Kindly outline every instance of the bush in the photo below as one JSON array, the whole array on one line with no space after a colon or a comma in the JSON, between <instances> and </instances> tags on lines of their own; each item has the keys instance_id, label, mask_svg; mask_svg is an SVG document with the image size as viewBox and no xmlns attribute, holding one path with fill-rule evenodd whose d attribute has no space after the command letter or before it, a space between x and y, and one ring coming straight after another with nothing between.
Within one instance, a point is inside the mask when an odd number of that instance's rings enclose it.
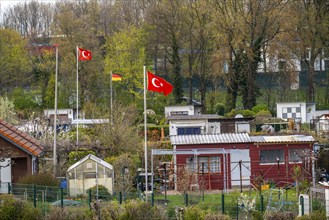
<instances>
[{"instance_id":1,"label":"bush","mask_svg":"<svg viewBox=\"0 0 329 220\"><path fill-rule=\"evenodd\" d=\"M259 104L261 105L257 105L252 108L252 111L257 114L258 113L262 111L269 111L268 106L264 104Z\"/></svg>"},{"instance_id":2,"label":"bush","mask_svg":"<svg viewBox=\"0 0 329 220\"><path fill-rule=\"evenodd\" d=\"M105 186L102 185L98 185L98 196L99 194L98 198L101 199L108 200L111 196L110 192L108 190ZM96 199L97 190L97 186L96 185L91 188L90 187L91 192L91 196ZM87 193L89 193L89 189L88 188Z\"/></svg>"},{"instance_id":3,"label":"bush","mask_svg":"<svg viewBox=\"0 0 329 220\"><path fill-rule=\"evenodd\" d=\"M214 108L215 108L215 112L219 115L224 115L225 113L225 108L224 104L220 103L217 103Z\"/></svg>"},{"instance_id":4,"label":"bush","mask_svg":"<svg viewBox=\"0 0 329 220\"><path fill-rule=\"evenodd\" d=\"M205 215L204 220L229 220L232 218L229 216L216 213L209 213Z\"/></svg>"},{"instance_id":5,"label":"bush","mask_svg":"<svg viewBox=\"0 0 329 220\"><path fill-rule=\"evenodd\" d=\"M57 207L51 207L47 217L46 220L74 220L78 219L83 220L92 219L92 214L88 207L63 207L65 208Z\"/></svg>"},{"instance_id":6,"label":"bush","mask_svg":"<svg viewBox=\"0 0 329 220\"><path fill-rule=\"evenodd\" d=\"M18 183L23 184L30 184L48 186L59 186L59 180L58 180L52 176L48 174L40 173L36 174L23 176L21 179L19 179Z\"/></svg>"},{"instance_id":7,"label":"bush","mask_svg":"<svg viewBox=\"0 0 329 220\"><path fill-rule=\"evenodd\" d=\"M131 200L127 201L121 205L116 201L111 202L107 205L106 206L102 206L101 211L102 215L102 219L115 220L124 220L147 219L151 219L164 220L168 219L166 212L160 207L156 206L152 207L150 203L145 202L137 200Z\"/></svg>"},{"instance_id":8,"label":"bush","mask_svg":"<svg viewBox=\"0 0 329 220\"><path fill-rule=\"evenodd\" d=\"M296 218L296 214L292 212L289 212L280 211L276 212L269 212L265 213L264 218L264 219L269 220L279 220L294 219Z\"/></svg>"},{"instance_id":9,"label":"bush","mask_svg":"<svg viewBox=\"0 0 329 220\"><path fill-rule=\"evenodd\" d=\"M255 114L255 117L264 117L268 118L272 117L272 115L270 111L268 110L262 110L258 112Z\"/></svg>"},{"instance_id":10,"label":"bush","mask_svg":"<svg viewBox=\"0 0 329 220\"><path fill-rule=\"evenodd\" d=\"M197 207L187 207L184 211L184 215L183 213L184 218L182 219L197 220L204 219L204 218L206 214L206 212Z\"/></svg>"},{"instance_id":11,"label":"bush","mask_svg":"<svg viewBox=\"0 0 329 220\"><path fill-rule=\"evenodd\" d=\"M241 114L244 117L254 117L255 113L253 111L246 109L248 110L236 110L235 109L231 110L229 113L228 112L225 116L229 118L234 118L237 114Z\"/></svg>"},{"instance_id":12,"label":"bush","mask_svg":"<svg viewBox=\"0 0 329 220\"><path fill-rule=\"evenodd\" d=\"M43 219L42 217L42 213L36 208L35 208L26 202L21 201L17 199L12 195L8 194L2 194L4 195L0 195L0 215L2 220L10 220L14 219L19 220L34 220Z\"/></svg>"},{"instance_id":13,"label":"bush","mask_svg":"<svg viewBox=\"0 0 329 220\"><path fill-rule=\"evenodd\" d=\"M297 220L314 220L312 219L321 220L326 220L327 218L326 219L326 215L325 211L317 211L310 213L310 215L306 215L297 217Z\"/></svg>"}]
</instances>

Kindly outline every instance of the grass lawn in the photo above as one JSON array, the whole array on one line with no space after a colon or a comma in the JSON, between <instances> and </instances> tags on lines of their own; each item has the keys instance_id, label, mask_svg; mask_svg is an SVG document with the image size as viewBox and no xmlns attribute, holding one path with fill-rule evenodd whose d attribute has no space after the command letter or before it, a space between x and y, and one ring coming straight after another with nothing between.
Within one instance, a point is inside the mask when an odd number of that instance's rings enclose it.
<instances>
[{"instance_id":1,"label":"grass lawn","mask_svg":"<svg viewBox=\"0 0 329 220\"><path fill-rule=\"evenodd\" d=\"M231 216L235 216L239 215L244 211L239 204L239 199L241 205L241 199L242 199L240 191L236 190L223 195L221 191L212 191L204 192L200 191L194 192L188 192L188 206L195 206L203 210L209 210L222 213L227 214ZM294 188L288 190L284 190L276 188L278 189L266 190L262 191L263 201L263 210L266 210L267 206L271 207L273 210L281 208L286 211L296 211L298 207L298 199L296 196L296 192ZM155 204L164 205L169 210L174 210L175 207L185 207L186 203L185 202L186 198L184 194L177 194L173 195L172 191L168 191L167 196L167 200L165 200L164 192L161 194L159 193L154 196ZM244 200L245 208L248 206L247 202L251 202L255 198L255 209L259 211L261 210L260 198L261 198L259 191L253 190L246 191L242 191L246 199ZM271 201L269 202L270 197ZM224 207L223 204L223 200L224 202Z\"/></svg>"}]
</instances>

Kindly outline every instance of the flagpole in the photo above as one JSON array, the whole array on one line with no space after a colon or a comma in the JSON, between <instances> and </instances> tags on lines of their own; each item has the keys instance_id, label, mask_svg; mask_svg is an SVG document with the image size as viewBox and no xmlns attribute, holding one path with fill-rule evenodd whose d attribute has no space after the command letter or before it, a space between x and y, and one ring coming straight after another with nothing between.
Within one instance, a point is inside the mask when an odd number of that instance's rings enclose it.
<instances>
[{"instance_id":1,"label":"flagpole","mask_svg":"<svg viewBox=\"0 0 329 220\"><path fill-rule=\"evenodd\" d=\"M113 112L113 97L112 99L113 95L112 82L112 76L113 74L111 70L110 72L110 116L111 126L113 126L113 114L112 116Z\"/></svg>"},{"instance_id":2,"label":"flagpole","mask_svg":"<svg viewBox=\"0 0 329 220\"><path fill-rule=\"evenodd\" d=\"M78 95L79 97L78 82L78 77L79 79L78 70L79 56L78 45L76 48L76 72L77 70L76 77L76 93L77 91L76 98L76 144L78 148L79 144L79 127L78 129L79 124L78 119L79 121L79 115L78 117L79 112L78 110L79 104L79 100Z\"/></svg>"},{"instance_id":3,"label":"flagpole","mask_svg":"<svg viewBox=\"0 0 329 220\"><path fill-rule=\"evenodd\" d=\"M58 91L57 92L58 72L58 45L55 45L56 62L55 69L55 101L54 108L55 106L54 123L54 138L53 155L53 164L54 176L56 176L57 157L57 99L58 99L57 95Z\"/></svg>"},{"instance_id":4,"label":"flagpole","mask_svg":"<svg viewBox=\"0 0 329 220\"><path fill-rule=\"evenodd\" d=\"M147 130L147 117L146 112L147 108L146 101L146 68L145 64L143 68L144 80L144 148L145 166L145 191L146 193L148 189L148 181L147 164ZM146 194L146 199L147 197L147 193Z\"/></svg>"}]
</instances>

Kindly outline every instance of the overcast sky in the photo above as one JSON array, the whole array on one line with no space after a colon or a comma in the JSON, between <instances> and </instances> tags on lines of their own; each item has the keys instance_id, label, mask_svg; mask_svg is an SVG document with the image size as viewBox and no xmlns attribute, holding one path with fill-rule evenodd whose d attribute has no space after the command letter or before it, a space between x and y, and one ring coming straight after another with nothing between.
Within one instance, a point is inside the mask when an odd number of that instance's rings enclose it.
<instances>
[{"instance_id":1,"label":"overcast sky","mask_svg":"<svg viewBox=\"0 0 329 220\"><path fill-rule=\"evenodd\" d=\"M8 7L19 3L30 2L33 0L0 0L0 4L1 8L0 8L2 12L6 10L7 7L8 9ZM47 2L45 3L51 2L55 2L58 0L35 0L33 1L42 2Z\"/></svg>"}]
</instances>

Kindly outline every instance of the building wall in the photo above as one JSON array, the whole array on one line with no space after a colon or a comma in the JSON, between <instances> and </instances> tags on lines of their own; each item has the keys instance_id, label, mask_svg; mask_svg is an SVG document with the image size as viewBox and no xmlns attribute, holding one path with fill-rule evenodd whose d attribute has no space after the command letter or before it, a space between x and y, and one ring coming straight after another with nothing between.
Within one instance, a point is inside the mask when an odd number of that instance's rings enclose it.
<instances>
[{"instance_id":1,"label":"building wall","mask_svg":"<svg viewBox=\"0 0 329 220\"><path fill-rule=\"evenodd\" d=\"M312 118L313 114L316 110L315 107L315 103L295 102L289 102L285 103L277 103L277 117L280 118L287 120L289 118L297 119L301 119L301 123L309 123Z\"/></svg>"},{"instance_id":2,"label":"building wall","mask_svg":"<svg viewBox=\"0 0 329 220\"><path fill-rule=\"evenodd\" d=\"M227 155L226 161L227 165L226 164L227 173L226 171L227 188L232 188L232 186L240 186L239 171L235 170L240 168L237 161L231 161L231 153L239 150L242 152L249 151L249 161L245 161L246 157L242 158L242 186L249 185L249 182L254 183L255 178L263 174L265 181L279 183L280 186L284 186L287 182L292 183L294 182L292 175L292 170L295 165L300 166L309 171L310 176L307 177L311 180L311 160L298 162L289 161L290 159L289 155L293 152L301 153L302 150L307 149L311 151L313 148L313 143L289 143L257 144L250 143L236 144L230 144L196 145L188 145L176 146L176 150L185 149L196 149L217 148L219 149L224 148ZM199 187L201 187L203 182L206 189L224 189L224 171L225 167L224 160L224 153L219 153L217 154L198 154L198 157L217 156L220 158L220 168L221 172L210 174L206 172L202 178L201 172L198 172L199 180ZM261 162L260 156L263 150L273 151L282 150L283 153L282 160L280 160L278 166L276 159L270 163ZM187 155L176 155L177 166L182 167L186 164L188 159L195 156L192 154ZM248 177L250 174L250 179L248 182ZM178 175L178 182L180 177Z\"/></svg>"},{"instance_id":3,"label":"building wall","mask_svg":"<svg viewBox=\"0 0 329 220\"><path fill-rule=\"evenodd\" d=\"M0 138L0 146L2 151L1 154L2 157L9 158L14 161L13 165L10 165L10 172L6 173L11 176L8 176L10 177L1 175L4 179L9 180L10 178L10 182L17 182L21 177L25 175L32 174L32 156L21 150L17 147L6 140L2 138Z\"/></svg>"},{"instance_id":4,"label":"building wall","mask_svg":"<svg viewBox=\"0 0 329 220\"><path fill-rule=\"evenodd\" d=\"M275 144L256 144L250 147L250 155L252 171L251 175L255 177L255 176L264 175L264 179L268 181L280 182L288 182L293 183L294 181L292 177L292 170L295 165L308 167L311 175L311 164L306 165L306 163L289 161L290 157L289 156L289 150L298 149L302 150L304 149L313 150L313 144L306 143L292 144L279 143ZM263 163L260 161L261 151L264 150L283 150L284 154L284 159L279 161L279 165L275 161L271 163Z\"/></svg>"}]
</instances>

